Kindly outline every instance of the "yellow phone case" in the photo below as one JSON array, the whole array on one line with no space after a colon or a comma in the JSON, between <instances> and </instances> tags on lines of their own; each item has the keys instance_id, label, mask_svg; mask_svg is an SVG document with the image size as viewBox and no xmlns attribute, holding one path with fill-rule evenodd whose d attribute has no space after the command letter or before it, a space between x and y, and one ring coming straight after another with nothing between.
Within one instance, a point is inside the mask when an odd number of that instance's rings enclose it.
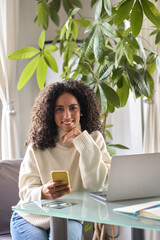
<instances>
[{"instance_id":1,"label":"yellow phone case","mask_svg":"<svg viewBox=\"0 0 160 240\"><path fill-rule=\"evenodd\" d=\"M65 184L71 185L70 184L70 183L68 171L64 170L60 170L62 171L52 171L51 174L51 178L53 182L60 181L62 181L63 179L64 183ZM70 193L69 191L68 193Z\"/></svg>"}]
</instances>

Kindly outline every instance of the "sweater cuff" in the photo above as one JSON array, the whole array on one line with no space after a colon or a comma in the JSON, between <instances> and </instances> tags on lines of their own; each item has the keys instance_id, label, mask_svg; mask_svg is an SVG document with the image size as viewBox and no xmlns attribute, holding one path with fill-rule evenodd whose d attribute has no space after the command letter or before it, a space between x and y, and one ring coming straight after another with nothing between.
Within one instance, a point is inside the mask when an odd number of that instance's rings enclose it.
<instances>
[{"instance_id":1,"label":"sweater cuff","mask_svg":"<svg viewBox=\"0 0 160 240\"><path fill-rule=\"evenodd\" d=\"M39 187L34 189L32 193L31 200L32 201L37 201L41 200L41 190L43 186L41 186Z\"/></svg>"},{"instance_id":2,"label":"sweater cuff","mask_svg":"<svg viewBox=\"0 0 160 240\"><path fill-rule=\"evenodd\" d=\"M94 145L94 142L92 138L85 129L85 131L84 131L79 135L75 138L74 137L73 143L79 152L83 151L85 147L85 150L87 146L91 144L92 141Z\"/></svg>"}]
</instances>

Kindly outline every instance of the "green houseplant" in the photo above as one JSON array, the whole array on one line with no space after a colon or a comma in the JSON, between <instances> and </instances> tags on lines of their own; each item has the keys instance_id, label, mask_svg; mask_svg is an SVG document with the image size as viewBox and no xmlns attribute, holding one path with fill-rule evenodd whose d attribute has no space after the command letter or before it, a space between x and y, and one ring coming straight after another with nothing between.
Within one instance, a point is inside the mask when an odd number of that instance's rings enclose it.
<instances>
[{"instance_id":1,"label":"green houseplant","mask_svg":"<svg viewBox=\"0 0 160 240\"><path fill-rule=\"evenodd\" d=\"M16 51L9 56L10 59L21 59L32 58L25 68L21 75L18 85L18 91L22 88L36 71L38 84L40 89L44 87L47 70L49 66L54 72L58 71L57 63L52 53L58 49L56 43L58 39L60 43L59 51L63 56L63 73L60 78L65 79L70 78L83 81L90 85L96 93L101 104L101 109L103 124L104 136L112 137L107 128L112 126L106 126L106 120L108 113L113 113L116 108L124 107L128 101L129 93L132 92L136 98L145 97L149 100L153 99L154 91L154 81L152 76L156 68L160 71L160 58L157 53L148 49L144 49L141 42L140 33L142 26L144 17L148 18L153 26L153 30L151 34L155 36L155 44L160 44L160 14L154 3L148 0L122 0L115 7L110 0L91 0L91 8L95 6L95 14L92 20L80 15L80 10L83 6L80 0L54 0L50 1L46 0L37 0L37 15L35 19L37 23L38 27L42 25L44 29L39 37L38 48L30 47L25 47ZM49 21L53 21L59 27L60 17L58 14L61 4L68 15L67 21L63 24L62 28L56 31L54 41L49 45L45 46L45 32L48 28ZM85 36L79 43L78 38L79 27L84 27Z\"/></svg>"}]
</instances>

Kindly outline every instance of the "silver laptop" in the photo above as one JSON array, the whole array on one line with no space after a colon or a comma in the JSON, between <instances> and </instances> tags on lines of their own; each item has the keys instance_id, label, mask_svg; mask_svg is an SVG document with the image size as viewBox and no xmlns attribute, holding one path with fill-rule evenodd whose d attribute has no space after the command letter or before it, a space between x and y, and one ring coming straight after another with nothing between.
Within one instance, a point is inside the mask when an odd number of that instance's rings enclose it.
<instances>
[{"instance_id":1,"label":"silver laptop","mask_svg":"<svg viewBox=\"0 0 160 240\"><path fill-rule=\"evenodd\" d=\"M109 178L108 187L107 191L103 192L90 192L91 196L96 198L97 200L100 199L106 201L115 201L133 199L152 197L160 196L160 153L151 153L147 154L138 154L130 155L116 156L112 157Z\"/></svg>"}]
</instances>

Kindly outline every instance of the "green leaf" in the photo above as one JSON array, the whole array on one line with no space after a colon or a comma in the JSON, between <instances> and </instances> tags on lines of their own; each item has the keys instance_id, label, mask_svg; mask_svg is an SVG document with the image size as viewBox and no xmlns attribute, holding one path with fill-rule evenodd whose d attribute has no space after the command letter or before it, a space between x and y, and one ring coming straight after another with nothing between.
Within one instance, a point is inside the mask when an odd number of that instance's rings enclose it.
<instances>
[{"instance_id":1,"label":"green leaf","mask_svg":"<svg viewBox=\"0 0 160 240\"><path fill-rule=\"evenodd\" d=\"M52 21L57 25L55 26L59 26L60 21L59 16L55 10L53 9L51 9L51 17Z\"/></svg>"},{"instance_id":2,"label":"green leaf","mask_svg":"<svg viewBox=\"0 0 160 240\"><path fill-rule=\"evenodd\" d=\"M98 1L95 11L95 20L98 20L100 17L102 9L102 0L98 0Z\"/></svg>"},{"instance_id":3,"label":"green leaf","mask_svg":"<svg viewBox=\"0 0 160 240\"><path fill-rule=\"evenodd\" d=\"M134 39L135 40L131 39L126 39L130 47L134 49L134 48L139 50L140 48L136 40Z\"/></svg>"},{"instance_id":4,"label":"green leaf","mask_svg":"<svg viewBox=\"0 0 160 240\"><path fill-rule=\"evenodd\" d=\"M110 105L109 101L107 101L107 112L113 113L115 111L115 107L111 104Z\"/></svg>"},{"instance_id":5,"label":"green leaf","mask_svg":"<svg viewBox=\"0 0 160 240\"><path fill-rule=\"evenodd\" d=\"M98 22L94 21L90 23L85 30L85 34L86 33L94 29L94 27L98 24L96 23Z\"/></svg>"},{"instance_id":6,"label":"green leaf","mask_svg":"<svg viewBox=\"0 0 160 240\"><path fill-rule=\"evenodd\" d=\"M73 7L71 3L69 2L71 1L65 0L62 1L63 5L63 6L67 14L69 14L69 12L72 8L73 10Z\"/></svg>"},{"instance_id":7,"label":"green leaf","mask_svg":"<svg viewBox=\"0 0 160 240\"><path fill-rule=\"evenodd\" d=\"M105 10L110 17L112 13L112 8L111 1L109 0L104 0L104 6Z\"/></svg>"},{"instance_id":8,"label":"green leaf","mask_svg":"<svg viewBox=\"0 0 160 240\"><path fill-rule=\"evenodd\" d=\"M118 37L118 35L116 31L111 25L106 22L105 22L101 24L101 27L102 31L106 36L111 37Z\"/></svg>"},{"instance_id":9,"label":"green leaf","mask_svg":"<svg viewBox=\"0 0 160 240\"><path fill-rule=\"evenodd\" d=\"M32 47L25 47L23 48L22 48L18 50L15 51L8 56L8 58L12 60L15 59L25 59L30 58L38 54L39 52L40 54L40 50L36 49L38 48Z\"/></svg>"},{"instance_id":10,"label":"green leaf","mask_svg":"<svg viewBox=\"0 0 160 240\"><path fill-rule=\"evenodd\" d=\"M44 53L46 50L48 53L52 53L58 50L58 47L55 45L51 45L53 44L49 45L46 45L44 49Z\"/></svg>"},{"instance_id":11,"label":"green leaf","mask_svg":"<svg viewBox=\"0 0 160 240\"><path fill-rule=\"evenodd\" d=\"M106 124L106 128L110 128L113 127L113 124Z\"/></svg>"},{"instance_id":12,"label":"green leaf","mask_svg":"<svg viewBox=\"0 0 160 240\"><path fill-rule=\"evenodd\" d=\"M147 97L148 97L149 93L149 90L144 79L144 73L141 71L137 71L134 69L128 69L129 79L132 86L132 91L134 90L136 94L138 97L143 95Z\"/></svg>"},{"instance_id":13,"label":"green leaf","mask_svg":"<svg viewBox=\"0 0 160 240\"><path fill-rule=\"evenodd\" d=\"M113 70L112 79L112 83L114 87L116 84L119 86L119 83L123 81L121 81L123 70L122 68L118 68ZM121 85L122 87L122 82Z\"/></svg>"},{"instance_id":14,"label":"green leaf","mask_svg":"<svg viewBox=\"0 0 160 240\"><path fill-rule=\"evenodd\" d=\"M148 19L155 25L158 27L160 27L160 13L156 7L151 1L145 0L141 0L142 6L143 6L143 10Z\"/></svg>"},{"instance_id":15,"label":"green leaf","mask_svg":"<svg viewBox=\"0 0 160 240\"><path fill-rule=\"evenodd\" d=\"M151 36L158 33L159 31L160 30L155 30L151 32L150 35Z\"/></svg>"},{"instance_id":16,"label":"green leaf","mask_svg":"<svg viewBox=\"0 0 160 240\"><path fill-rule=\"evenodd\" d=\"M67 29L65 24L64 24L61 30L60 36L60 40L62 40L65 33Z\"/></svg>"},{"instance_id":17,"label":"green leaf","mask_svg":"<svg viewBox=\"0 0 160 240\"><path fill-rule=\"evenodd\" d=\"M46 52L44 54L44 58L47 64L54 72L58 72L58 68L55 58L50 54Z\"/></svg>"},{"instance_id":18,"label":"green leaf","mask_svg":"<svg viewBox=\"0 0 160 240\"><path fill-rule=\"evenodd\" d=\"M72 20L71 21L67 21L66 26L67 29L66 34L66 39L68 40L71 32Z\"/></svg>"},{"instance_id":19,"label":"green leaf","mask_svg":"<svg viewBox=\"0 0 160 240\"><path fill-rule=\"evenodd\" d=\"M43 50L44 46L45 38L45 30L43 30L40 35L39 39L39 43L38 43L41 50Z\"/></svg>"},{"instance_id":20,"label":"green leaf","mask_svg":"<svg viewBox=\"0 0 160 240\"><path fill-rule=\"evenodd\" d=\"M115 57L115 68L117 68L120 62L124 52L124 48L123 41L119 41L119 43L117 44L115 52L116 52Z\"/></svg>"},{"instance_id":21,"label":"green leaf","mask_svg":"<svg viewBox=\"0 0 160 240\"><path fill-rule=\"evenodd\" d=\"M155 61L156 57L157 57L155 53L151 52L148 56L146 62L148 64L153 63Z\"/></svg>"},{"instance_id":22,"label":"green leaf","mask_svg":"<svg viewBox=\"0 0 160 240\"><path fill-rule=\"evenodd\" d=\"M98 0L91 0L91 8L94 6L97 1Z\"/></svg>"},{"instance_id":23,"label":"green leaf","mask_svg":"<svg viewBox=\"0 0 160 240\"><path fill-rule=\"evenodd\" d=\"M139 56L137 55L133 55L133 57L134 61L138 64L143 65L144 63L143 59Z\"/></svg>"},{"instance_id":24,"label":"green leaf","mask_svg":"<svg viewBox=\"0 0 160 240\"><path fill-rule=\"evenodd\" d=\"M125 54L127 59L129 63L129 64L133 66L133 54L132 49L127 45L129 44L125 44Z\"/></svg>"},{"instance_id":25,"label":"green leaf","mask_svg":"<svg viewBox=\"0 0 160 240\"><path fill-rule=\"evenodd\" d=\"M132 6L134 2L134 0L127 0L123 2L120 6L115 16L115 25L118 25L122 23L124 19L126 19L128 16L131 10Z\"/></svg>"},{"instance_id":26,"label":"green leaf","mask_svg":"<svg viewBox=\"0 0 160 240\"><path fill-rule=\"evenodd\" d=\"M74 8L71 13L70 16L74 16L80 9L81 8Z\"/></svg>"},{"instance_id":27,"label":"green leaf","mask_svg":"<svg viewBox=\"0 0 160 240\"><path fill-rule=\"evenodd\" d=\"M44 2L40 3L38 3L37 10L38 17L37 18L37 24L39 28L42 22L43 24L44 29L46 29L48 28L48 17L50 13L50 10L48 5Z\"/></svg>"},{"instance_id":28,"label":"green leaf","mask_svg":"<svg viewBox=\"0 0 160 240\"><path fill-rule=\"evenodd\" d=\"M89 35L84 41L82 45L82 48L84 52L85 50L85 54L88 58L93 52L93 48L94 40L94 32L96 31L92 31Z\"/></svg>"},{"instance_id":29,"label":"green leaf","mask_svg":"<svg viewBox=\"0 0 160 240\"><path fill-rule=\"evenodd\" d=\"M73 39L76 40L78 36L78 26L76 22L76 21L73 20L72 23L72 31L71 31Z\"/></svg>"},{"instance_id":30,"label":"green leaf","mask_svg":"<svg viewBox=\"0 0 160 240\"><path fill-rule=\"evenodd\" d=\"M156 68L156 59L151 63L147 64L147 70L151 75L155 72Z\"/></svg>"},{"instance_id":31,"label":"green leaf","mask_svg":"<svg viewBox=\"0 0 160 240\"><path fill-rule=\"evenodd\" d=\"M36 74L37 76L37 80L40 91L41 90L44 88L46 78L47 70L47 65L44 59L44 55L43 54L40 58L37 68Z\"/></svg>"},{"instance_id":32,"label":"green leaf","mask_svg":"<svg viewBox=\"0 0 160 240\"><path fill-rule=\"evenodd\" d=\"M116 155L116 151L115 148L109 145L107 145L107 150L109 154L111 157Z\"/></svg>"},{"instance_id":33,"label":"green leaf","mask_svg":"<svg viewBox=\"0 0 160 240\"><path fill-rule=\"evenodd\" d=\"M110 139L111 140L113 140L113 138L110 132L106 129L105 132L106 137Z\"/></svg>"},{"instance_id":34,"label":"green leaf","mask_svg":"<svg viewBox=\"0 0 160 240\"><path fill-rule=\"evenodd\" d=\"M90 223L86 225L85 228L85 232L86 232L92 228L94 224L95 223Z\"/></svg>"},{"instance_id":35,"label":"green leaf","mask_svg":"<svg viewBox=\"0 0 160 240\"><path fill-rule=\"evenodd\" d=\"M123 36L123 39L129 36L131 31L131 28L130 27L126 29Z\"/></svg>"},{"instance_id":36,"label":"green leaf","mask_svg":"<svg viewBox=\"0 0 160 240\"><path fill-rule=\"evenodd\" d=\"M104 94L107 99L109 103L116 107L120 107L120 100L118 95L114 90L114 89L110 87L106 84L105 83L101 83L101 86L103 90Z\"/></svg>"},{"instance_id":37,"label":"green leaf","mask_svg":"<svg viewBox=\"0 0 160 240\"><path fill-rule=\"evenodd\" d=\"M129 149L129 148L123 145L119 144L109 144L109 146L110 146L121 149L127 149L125 150Z\"/></svg>"},{"instance_id":38,"label":"green leaf","mask_svg":"<svg viewBox=\"0 0 160 240\"><path fill-rule=\"evenodd\" d=\"M149 90L149 94L150 93L148 98L152 99L154 94L154 81L152 77L148 71L146 69L145 74L145 80L148 85Z\"/></svg>"},{"instance_id":39,"label":"green leaf","mask_svg":"<svg viewBox=\"0 0 160 240\"><path fill-rule=\"evenodd\" d=\"M43 7L41 2L38 2L37 9L36 8L37 16L37 26L40 27L42 20L43 16L42 15L42 10L41 12L42 7Z\"/></svg>"},{"instance_id":40,"label":"green leaf","mask_svg":"<svg viewBox=\"0 0 160 240\"><path fill-rule=\"evenodd\" d=\"M104 37L101 30L99 26L97 26L95 31L94 44L94 52L96 60L100 62L101 60L102 62L105 56L105 44Z\"/></svg>"},{"instance_id":41,"label":"green leaf","mask_svg":"<svg viewBox=\"0 0 160 240\"><path fill-rule=\"evenodd\" d=\"M17 90L19 90L23 88L23 87L31 77L35 71L37 67L39 60L39 55L38 55L27 64L21 75L18 83Z\"/></svg>"},{"instance_id":42,"label":"green leaf","mask_svg":"<svg viewBox=\"0 0 160 240\"><path fill-rule=\"evenodd\" d=\"M80 1L78 0L69 0L71 3L72 4L78 7L78 8L82 8L82 5Z\"/></svg>"},{"instance_id":43,"label":"green leaf","mask_svg":"<svg viewBox=\"0 0 160 240\"><path fill-rule=\"evenodd\" d=\"M128 100L129 94L129 86L127 82L124 77L123 75L122 77L122 84L123 84L121 88L117 88L117 93L120 99L121 107L124 107L126 104Z\"/></svg>"},{"instance_id":44,"label":"green leaf","mask_svg":"<svg viewBox=\"0 0 160 240\"><path fill-rule=\"evenodd\" d=\"M101 113L102 115L106 113L107 109L107 102L106 97L105 97L102 89L100 85L98 85L98 89L96 93L97 96L99 100L101 108Z\"/></svg>"},{"instance_id":45,"label":"green leaf","mask_svg":"<svg viewBox=\"0 0 160 240\"><path fill-rule=\"evenodd\" d=\"M143 13L141 5L139 1L140 0L136 0L136 4L135 2L134 6L132 10L131 17L131 27L133 36L136 38L140 32L142 26L143 20ZM137 19L137 15L138 17L138 22Z\"/></svg>"},{"instance_id":46,"label":"green leaf","mask_svg":"<svg viewBox=\"0 0 160 240\"><path fill-rule=\"evenodd\" d=\"M112 71L114 67L114 64L106 65L108 64L104 65L100 71L99 75L99 79L100 81L105 80L106 80Z\"/></svg>"},{"instance_id":47,"label":"green leaf","mask_svg":"<svg viewBox=\"0 0 160 240\"><path fill-rule=\"evenodd\" d=\"M65 44L65 49L63 57L63 62L64 60L63 66L67 66L69 61L73 55L75 47L76 47L76 43L73 41L68 42L70 41L66 41Z\"/></svg>"},{"instance_id":48,"label":"green leaf","mask_svg":"<svg viewBox=\"0 0 160 240\"><path fill-rule=\"evenodd\" d=\"M155 44L160 45L160 31L159 31L156 36L155 43Z\"/></svg>"},{"instance_id":49,"label":"green leaf","mask_svg":"<svg viewBox=\"0 0 160 240\"><path fill-rule=\"evenodd\" d=\"M54 8L54 11L58 12L60 8L61 2L61 0L52 0L52 3L51 1L49 5L53 10Z\"/></svg>"},{"instance_id":50,"label":"green leaf","mask_svg":"<svg viewBox=\"0 0 160 240\"><path fill-rule=\"evenodd\" d=\"M88 26L91 22L89 20L81 19L75 19L76 22L81 26L85 28L89 27Z\"/></svg>"}]
</instances>

